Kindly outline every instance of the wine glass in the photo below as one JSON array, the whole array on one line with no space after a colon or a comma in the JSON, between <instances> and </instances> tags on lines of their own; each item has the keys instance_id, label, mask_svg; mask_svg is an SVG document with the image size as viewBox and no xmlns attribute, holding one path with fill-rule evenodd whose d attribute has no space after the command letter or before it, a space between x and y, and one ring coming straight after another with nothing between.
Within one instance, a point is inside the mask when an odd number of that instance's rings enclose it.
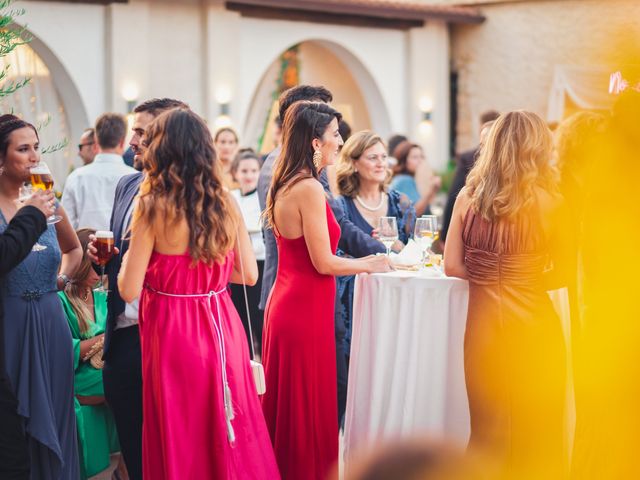
<instances>
[{"instance_id":1,"label":"wine glass","mask_svg":"<svg viewBox=\"0 0 640 480\"><path fill-rule=\"evenodd\" d=\"M433 218L424 216L416 219L414 231L414 239L420 247L422 251L421 269L425 266L426 260L426 254L431 247L435 239L435 232L438 230Z\"/></svg>"},{"instance_id":2,"label":"wine glass","mask_svg":"<svg viewBox=\"0 0 640 480\"><path fill-rule=\"evenodd\" d=\"M439 217L436 215L422 215L421 219L422 218L428 218L432 219L433 225L433 232L434 232L432 244L438 240L439 238ZM431 248L431 246L428 247Z\"/></svg>"},{"instance_id":3,"label":"wine glass","mask_svg":"<svg viewBox=\"0 0 640 480\"><path fill-rule=\"evenodd\" d=\"M100 285L93 291L106 293L109 291L104 288L105 265L110 261L114 254L114 239L113 232L109 231L97 231L95 234L95 246L97 251L96 256L98 261L97 262L101 269Z\"/></svg>"},{"instance_id":4,"label":"wine glass","mask_svg":"<svg viewBox=\"0 0 640 480\"><path fill-rule=\"evenodd\" d=\"M381 217L379 221L379 240L385 245L387 252L387 256L389 256L392 245L398 240L399 236L398 237L397 221L395 217Z\"/></svg>"},{"instance_id":5,"label":"wine glass","mask_svg":"<svg viewBox=\"0 0 640 480\"><path fill-rule=\"evenodd\" d=\"M46 191L52 189L54 184L54 180L52 175L48 166L44 161L40 161L38 164L30 168L30 175L31 185L33 189ZM47 224L53 224L57 223L63 218L58 215L52 215L47 218Z\"/></svg>"},{"instance_id":6,"label":"wine glass","mask_svg":"<svg viewBox=\"0 0 640 480\"><path fill-rule=\"evenodd\" d=\"M20 188L19 193L18 201L21 205L30 198L33 193L33 189L31 185L26 183ZM43 245L37 242L33 245L32 250L34 252L38 252L47 249L47 245Z\"/></svg>"}]
</instances>

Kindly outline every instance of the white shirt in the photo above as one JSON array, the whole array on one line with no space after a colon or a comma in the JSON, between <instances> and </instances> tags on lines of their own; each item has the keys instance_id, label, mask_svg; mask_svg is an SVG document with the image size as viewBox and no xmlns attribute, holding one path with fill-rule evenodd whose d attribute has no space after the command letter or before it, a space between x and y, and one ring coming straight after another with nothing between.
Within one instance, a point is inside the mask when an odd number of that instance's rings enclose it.
<instances>
[{"instance_id":1,"label":"white shirt","mask_svg":"<svg viewBox=\"0 0 640 480\"><path fill-rule=\"evenodd\" d=\"M92 163L74 170L67 178L63 192L62 204L74 229L89 227L98 230L109 230L116 187L120 178L136 172L133 168L126 165L120 155L108 153L99 153Z\"/></svg>"},{"instance_id":2,"label":"white shirt","mask_svg":"<svg viewBox=\"0 0 640 480\"><path fill-rule=\"evenodd\" d=\"M135 298L131 303L127 303L125 307L125 311L116 318L116 325L114 329L126 328L138 324L138 319L139 299ZM127 232L129 227L131 216L136 202L132 202L126 213L121 231L123 232Z\"/></svg>"},{"instance_id":3,"label":"white shirt","mask_svg":"<svg viewBox=\"0 0 640 480\"><path fill-rule=\"evenodd\" d=\"M251 239L254 252L257 260L265 260L265 247L262 235L261 222L260 218L261 212L257 191L255 190L249 194L242 196L240 189L230 191L239 204L245 224Z\"/></svg>"}]
</instances>

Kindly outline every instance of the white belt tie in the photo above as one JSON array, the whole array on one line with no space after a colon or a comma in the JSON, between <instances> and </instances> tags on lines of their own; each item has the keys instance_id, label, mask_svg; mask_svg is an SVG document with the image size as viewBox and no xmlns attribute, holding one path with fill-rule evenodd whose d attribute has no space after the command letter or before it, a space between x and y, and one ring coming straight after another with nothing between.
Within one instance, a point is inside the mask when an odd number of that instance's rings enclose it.
<instances>
[{"instance_id":1,"label":"white belt tie","mask_svg":"<svg viewBox=\"0 0 640 480\"><path fill-rule=\"evenodd\" d=\"M212 321L214 327L217 335L219 347L221 364L222 388L224 403L224 408L228 439L232 445L235 441L235 433L231 422L234 418L231 391L229 387L226 369L226 350L224 340L224 335L221 322L217 321L211 308L210 300L207 304ZM145 284L145 288L158 295L177 298L215 298L216 310L220 314L220 306L218 296L226 291L226 287L218 291L213 291L203 294L172 294L159 291Z\"/></svg>"}]
</instances>

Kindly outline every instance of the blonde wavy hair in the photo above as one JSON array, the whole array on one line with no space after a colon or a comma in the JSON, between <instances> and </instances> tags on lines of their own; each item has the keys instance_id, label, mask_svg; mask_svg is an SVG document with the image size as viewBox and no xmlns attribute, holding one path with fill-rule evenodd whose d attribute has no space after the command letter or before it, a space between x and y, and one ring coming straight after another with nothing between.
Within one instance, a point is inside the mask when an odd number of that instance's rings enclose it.
<instances>
[{"instance_id":1,"label":"blonde wavy hair","mask_svg":"<svg viewBox=\"0 0 640 480\"><path fill-rule=\"evenodd\" d=\"M470 207L487 220L513 219L519 214L528 210L535 202L534 188L539 187L549 191L557 191L556 171L551 164L553 148L552 134L543 120L536 114L525 111L516 111L503 114L495 122L488 134L477 161L466 181L466 190L470 198Z\"/></svg>"},{"instance_id":2,"label":"blonde wavy hair","mask_svg":"<svg viewBox=\"0 0 640 480\"><path fill-rule=\"evenodd\" d=\"M72 281L66 286L65 293L73 311L77 317L79 330L84 337L87 333L90 325L94 323L92 310L83 298L86 293L88 288L93 288L93 285L87 285L87 280L93 270L92 262L86 255L87 248L90 241L89 236L95 234L95 229L83 228L76 231L76 234L80 242L83 253L82 261L73 275Z\"/></svg>"},{"instance_id":3,"label":"blonde wavy hair","mask_svg":"<svg viewBox=\"0 0 640 480\"><path fill-rule=\"evenodd\" d=\"M357 172L354 162L360 158L366 150L379 143L386 149L386 145L380 136L369 130L365 130L353 134L345 143L340 151L340 155L335 168L338 193L346 197L353 198L357 195L360 189L360 178ZM380 185L380 190L384 192L391 178L391 173L389 170L387 177L384 183Z\"/></svg>"},{"instance_id":4,"label":"blonde wavy hair","mask_svg":"<svg viewBox=\"0 0 640 480\"><path fill-rule=\"evenodd\" d=\"M234 247L239 219L228 193L224 187L210 132L203 119L188 109L173 109L158 116L148 128L146 141L148 147L144 155L145 179L141 185L134 223L154 227L158 221L162 222L167 233L182 220L187 222L189 229L189 253L195 265L199 260L207 263L222 262L230 250Z\"/></svg>"}]
</instances>

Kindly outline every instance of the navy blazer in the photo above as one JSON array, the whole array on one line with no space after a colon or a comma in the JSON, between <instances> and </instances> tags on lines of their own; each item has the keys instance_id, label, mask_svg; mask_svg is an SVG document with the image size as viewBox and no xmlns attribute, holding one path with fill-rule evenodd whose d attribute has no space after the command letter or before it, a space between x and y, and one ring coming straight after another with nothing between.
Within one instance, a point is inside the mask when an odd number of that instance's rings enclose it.
<instances>
[{"instance_id":1,"label":"navy blazer","mask_svg":"<svg viewBox=\"0 0 640 480\"><path fill-rule=\"evenodd\" d=\"M338 245L341 250L353 257L359 258L372 254L385 252L386 250L382 243L366 234L349 220L340 203L331 194L326 170L322 170L320 177L320 181L327 193L327 197L337 222L342 230ZM264 310L277 273L278 255L276 240L271 230L262 228L265 246L265 260L262 283L261 297L259 307ZM270 187L274 164L279 155L281 150L278 148L269 154L261 169L257 189L261 210L265 211L267 194Z\"/></svg>"},{"instance_id":2,"label":"navy blazer","mask_svg":"<svg viewBox=\"0 0 640 480\"><path fill-rule=\"evenodd\" d=\"M113 257L105 269L109 283L109 292L107 302L108 309L103 358L108 358L110 340L116 325L117 317L125 311L126 304L119 295L117 280L123 257L129 246L129 239L125 238L128 225L123 225L127 213L139 189L143 176L141 171L121 178L116 188L110 226L113 233L115 245L120 251L119 255Z\"/></svg>"}]
</instances>

